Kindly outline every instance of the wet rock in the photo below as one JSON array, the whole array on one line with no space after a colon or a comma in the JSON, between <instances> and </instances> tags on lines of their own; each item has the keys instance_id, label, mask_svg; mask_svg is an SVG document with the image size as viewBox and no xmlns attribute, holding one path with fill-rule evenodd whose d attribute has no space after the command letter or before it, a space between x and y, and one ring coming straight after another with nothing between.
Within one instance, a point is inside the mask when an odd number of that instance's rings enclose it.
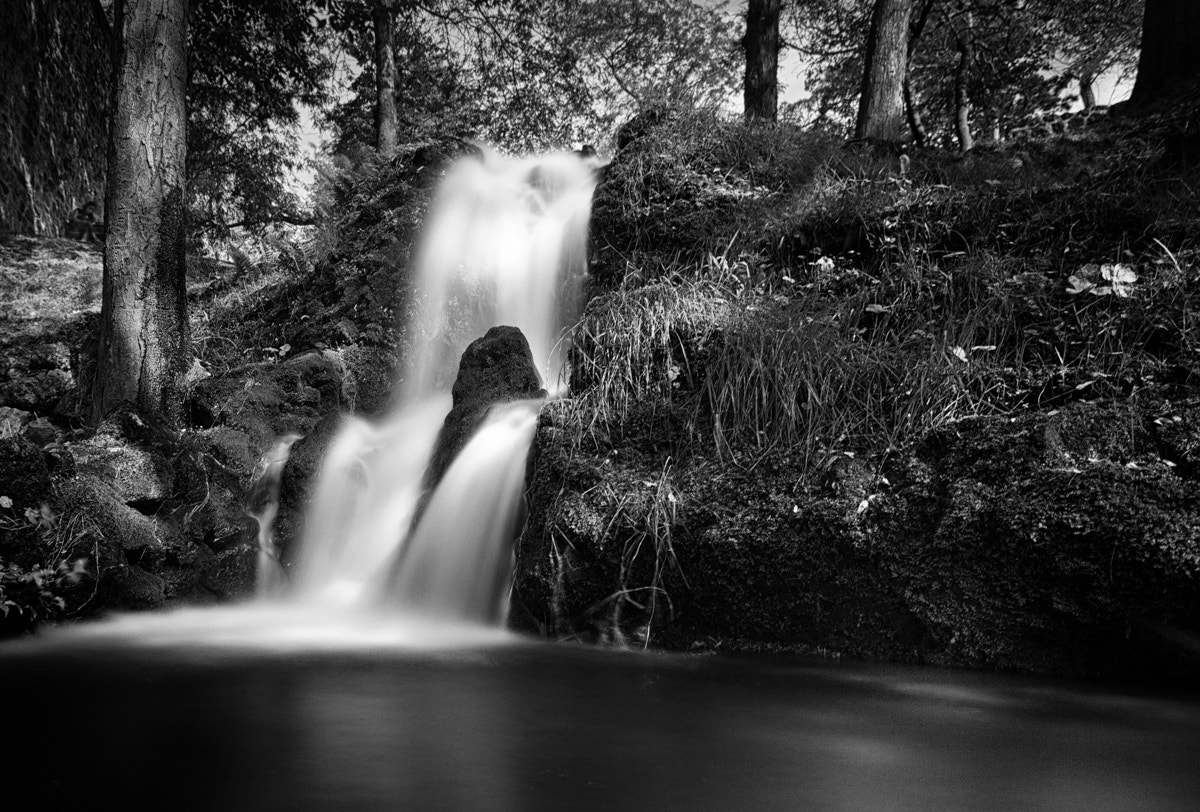
<instances>
[{"instance_id":1,"label":"wet rock","mask_svg":"<svg viewBox=\"0 0 1200 812\"><path fill-rule=\"evenodd\" d=\"M489 408L496 404L531 398L546 397L527 339L517 327L497 326L489 329L484 336L472 342L463 353L452 390L453 405L441 428L426 478L427 485L431 487L439 480L455 457L482 422Z\"/></svg>"},{"instance_id":2,"label":"wet rock","mask_svg":"<svg viewBox=\"0 0 1200 812\"><path fill-rule=\"evenodd\" d=\"M131 609L154 609L162 607L166 601L166 585L163 579L134 565L126 567L124 571L114 579L114 589L122 605Z\"/></svg>"},{"instance_id":3,"label":"wet rock","mask_svg":"<svg viewBox=\"0 0 1200 812\"><path fill-rule=\"evenodd\" d=\"M274 527L275 541L282 553L284 561L290 560L289 552L293 551L302 531L302 524L308 509L309 501L327 451L342 424L342 415L334 414L326 417L316 424L308 435L303 436L292 445L287 461L283 468L279 494L279 508Z\"/></svg>"},{"instance_id":4,"label":"wet rock","mask_svg":"<svg viewBox=\"0 0 1200 812\"><path fill-rule=\"evenodd\" d=\"M346 386L350 408L356 413L371 416L382 414L390 404L392 397L394 359L391 352L381 348L363 345L355 345L341 349L340 354L347 373Z\"/></svg>"}]
</instances>

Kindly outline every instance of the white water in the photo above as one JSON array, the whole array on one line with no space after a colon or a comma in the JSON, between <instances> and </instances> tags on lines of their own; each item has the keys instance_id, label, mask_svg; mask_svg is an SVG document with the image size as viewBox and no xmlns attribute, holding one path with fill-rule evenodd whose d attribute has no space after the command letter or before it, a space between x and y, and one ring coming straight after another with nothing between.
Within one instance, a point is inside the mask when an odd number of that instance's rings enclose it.
<instances>
[{"instance_id":1,"label":"white water","mask_svg":"<svg viewBox=\"0 0 1200 812\"><path fill-rule=\"evenodd\" d=\"M579 292L586 276L586 235L594 178L593 167L569 153L513 159L486 152L482 160L465 159L451 168L429 212L417 257L414 317L400 327L411 348L393 411L377 422L348 415L330 444L317 479L298 554L287 568L281 568L273 534L280 476L295 437L283 437L263 459L247 509L259 524L259 600L243 605L117 615L102 623L72 625L39 642L50 647L85 642L171 649L193 642L206 662L219 650L242 651L439 649L507 643L513 638L501 628L511 576L513 533L523 517L524 464L535 427L538 402L523 401L495 409L448 469L415 529L410 532L435 440L451 404L450 390L463 349L494 325L517 326L529 341L546 389L557 392L565 351L559 340L577 317Z\"/></svg>"},{"instance_id":2,"label":"white water","mask_svg":"<svg viewBox=\"0 0 1200 812\"><path fill-rule=\"evenodd\" d=\"M569 153L517 159L486 153L482 160L463 159L451 167L433 203L417 258L413 318L401 330L414 343L394 411L378 425L349 418L331 445L321 471L293 573L291 599L298 607L380 611L430 622L500 625L511 573L511 542L520 517L525 461L536 423L537 403L496 409L451 465L413 532L408 532L422 495L422 480L450 402L449 392L464 348L494 325L515 325L526 335L548 391L561 390L562 336L577 317L580 291L586 274L587 224L595 181L592 167Z\"/></svg>"},{"instance_id":3,"label":"white water","mask_svg":"<svg viewBox=\"0 0 1200 812\"><path fill-rule=\"evenodd\" d=\"M257 561L256 584L258 594L264 596L275 596L281 594L285 583L285 576L274 534L274 523L278 513L280 488L283 468L289 458L291 446L302 436L295 433L289 433L278 440L259 462L246 501L246 513L255 520L257 527L258 557Z\"/></svg>"}]
</instances>

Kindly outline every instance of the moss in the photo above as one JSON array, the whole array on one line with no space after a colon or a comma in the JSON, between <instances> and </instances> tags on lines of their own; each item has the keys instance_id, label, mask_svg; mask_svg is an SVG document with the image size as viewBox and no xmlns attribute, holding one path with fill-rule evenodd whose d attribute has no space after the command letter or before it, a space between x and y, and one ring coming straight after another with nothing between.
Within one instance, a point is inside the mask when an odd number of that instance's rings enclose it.
<instances>
[{"instance_id":1,"label":"moss","mask_svg":"<svg viewBox=\"0 0 1200 812\"><path fill-rule=\"evenodd\" d=\"M797 461L782 451L761 455L745 468L697 453L683 460L621 446L599 450L574 445L552 409L544 415L530 474L531 520L519 549L517 591L523 612L513 622L554 635L644 642L665 647L808 651L871 658L1071 675L1170 678L1200 673L1200 664L1179 640L1200 641L1200 519L1194 509L1200 489L1153 456L1154 445L1140 411L1129 405L1080 404L1056 414L968 421L936 434L910 454L890 463L883 477L857 465L847 472L835 467L821 486L808 485ZM673 509L653 533L646 520L668 472ZM669 542L669 560L647 552ZM652 590L661 597L652 605L637 597Z\"/></svg>"}]
</instances>

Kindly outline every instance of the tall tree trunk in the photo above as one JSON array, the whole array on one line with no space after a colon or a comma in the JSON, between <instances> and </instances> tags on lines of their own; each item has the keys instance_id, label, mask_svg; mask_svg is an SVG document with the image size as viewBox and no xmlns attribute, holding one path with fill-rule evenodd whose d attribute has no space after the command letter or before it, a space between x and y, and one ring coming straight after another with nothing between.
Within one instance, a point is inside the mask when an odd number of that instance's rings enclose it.
<instances>
[{"instance_id":1,"label":"tall tree trunk","mask_svg":"<svg viewBox=\"0 0 1200 812\"><path fill-rule=\"evenodd\" d=\"M375 66L377 94L375 112L376 148L380 154L391 155L397 147L398 119L396 105L396 69L394 51L394 2L390 0L374 0L372 10L375 44Z\"/></svg>"},{"instance_id":2,"label":"tall tree trunk","mask_svg":"<svg viewBox=\"0 0 1200 812\"><path fill-rule=\"evenodd\" d=\"M744 86L744 113L747 120L775 121L777 117L778 97L778 85L777 81L781 0L749 0L746 21L746 31L743 42L746 58Z\"/></svg>"},{"instance_id":3,"label":"tall tree trunk","mask_svg":"<svg viewBox=\"0 0 1200 812\"><path fill-rule=\"evenodd\" d=\"M191 361L187 327L185 266L186 52L187 0L117 0L114 31L118 52L110 132L106 200L106 234L100 331L96 375L92 395L92 419L97 422L119 404L127 401L140 410L178 422L183 406L183 377Z\"/></svg>"},{"instance_id":4,"label":"tall tree trunk","mask_svg":"<svg viewBox=\"0 0 1200 812\"><path fill-rule=\"evenodd\" d=\"M974 56L973 23L971 14L968 10L963 17L963 30L956 31L956 48L959 54L959 58L955 73L954 93L955 131L962 153L970 152L974 145L970 119L972 106L969 91L970 71Z\"/></svg>"},{"instance_id":5,"label":"tall tree trunk","mask_svg":"<svg viewBox=\"0 0 1200 812\"><path fill-rule=\"evenodd\" d=\"M1142 45L1139 59L1137 76L1130 100L1134 107L1141 106L1156 99L1174 83L1200 72L1200 14L1200 3L1195 0L1146 0L1143 21Z\"/></svg>"},{"instance_id":6,"label":"tall tree trunk","mask_svg":"<svg viewBox=\"0 0 1200 812\"><path fill-rule=\"evenodd\" d=\"M902 138L905 125L903 86L907 60L907 48L912 0L876 0L866 46L860 101L855 132L856 138L881 142L898 142Z\"/></svg>"}]
</instances>

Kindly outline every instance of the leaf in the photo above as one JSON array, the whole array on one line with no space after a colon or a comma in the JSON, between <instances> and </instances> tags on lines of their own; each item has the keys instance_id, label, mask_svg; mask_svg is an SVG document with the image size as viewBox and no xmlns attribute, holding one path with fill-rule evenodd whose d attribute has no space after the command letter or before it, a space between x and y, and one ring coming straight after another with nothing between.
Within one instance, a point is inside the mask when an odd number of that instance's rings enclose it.
<instances>
[{"instance_id":1,"label":"leaf","mask_svg":"<svg viewBox=\"0 0 1200 812\"><path fill-rule=\"evenodd\" d=\"M1068 285L1066 292L1073 295L1082 293L1094 287L1093 283L1082 277L1075 275L1068 277Z\"/></svg>"},{"instance_id":2,"label":"leaf","mask_svg":"<svg viewBox=\"0 0 1200 812\"><path fill-rule=\"evenodd\" d=\"M13 504L12 499L6 495L2 495L4 496L0 496L0 508L10 509Z\"/></svg>"},{"instance_id":3,"label":"leaf","mask_svg":"<svg viewBox=\"0 0 1200 812\"><path fill-rule=\"evenodd\" d=\"M890 312L891 308L877 303L869 304L864 308L866 312L878 314Z\"/></svg>"},{"instance_id":4,"label":"leaf","mask_svg":"<svg viewBox=\"0 0 1200 812\"><path fill-rule=\"evenodd\" d=\"M1103 278L1111 283L1111 289L1114 294L1120 297L1129 297L1132 293L1132 286L1137 280L1137 274L1129 265L1122 263L1102 265L1101 274Z\"/></svg>"},{"instance_id":5,"label":"leaf","mask_svg":"<svg viewBox=\"0 0 1200 812\"><path fill-rule=\"evenodd\" d=\"M950 351L953 355L961 361L965 363L968 363L967 352L960 346L953 346Z\"/></svg>"}]
</instances>

